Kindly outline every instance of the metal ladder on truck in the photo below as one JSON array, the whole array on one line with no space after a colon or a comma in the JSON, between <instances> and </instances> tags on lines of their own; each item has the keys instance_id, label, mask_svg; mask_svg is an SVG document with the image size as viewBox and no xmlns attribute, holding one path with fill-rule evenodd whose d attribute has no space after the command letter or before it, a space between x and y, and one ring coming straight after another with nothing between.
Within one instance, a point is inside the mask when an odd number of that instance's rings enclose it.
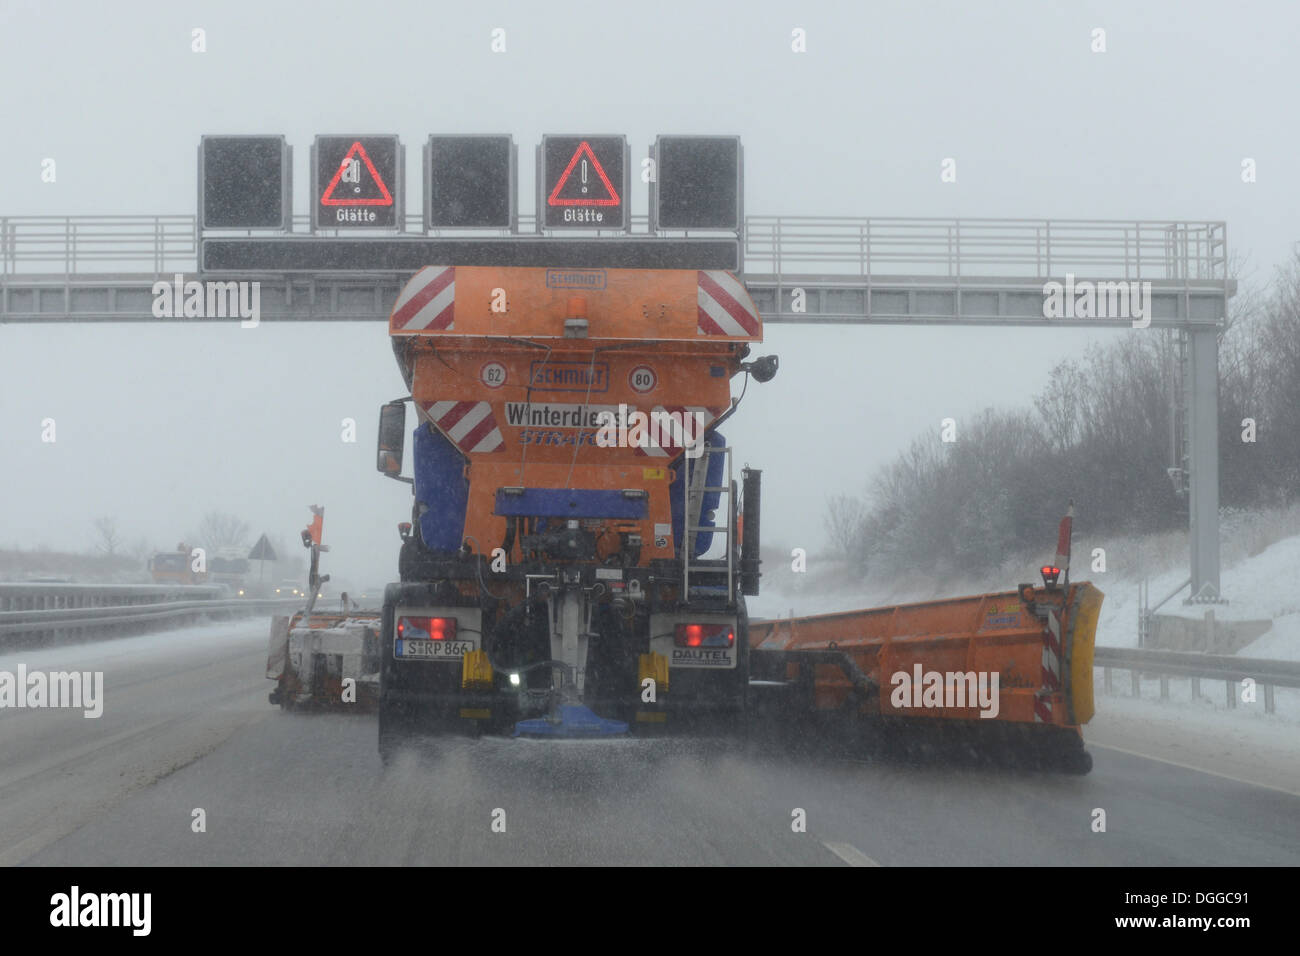
<instances>
[{"instance_id":1,"label":"metal ladder on truck","mask_svg":"<svg viewBox=\"0 0 1300 956\"><path fill-rule=\"evenodd\" d=\"M691 467L689 479L683 481L683 541L681 545L681 554L683 566L683 597L689 602L692 574L715 574L721 569L711 564L699 564L693 555L697 536L701 532L725 534L726 574L726 592L728 603L733 599L735 570L733 549L736 518L736 493L732 473L732 448L728 446L710 446L702 442L702 452L692 467L685 458L681 467ZM714 510L715 515L722 510L722 495L726 496L726 513L728 517L725 525L702 525L704 496L712 491L720 494L718 508ZM710 486L706 485L711 455L725 455L726 486Z\"/></svg>"}]
</instances>

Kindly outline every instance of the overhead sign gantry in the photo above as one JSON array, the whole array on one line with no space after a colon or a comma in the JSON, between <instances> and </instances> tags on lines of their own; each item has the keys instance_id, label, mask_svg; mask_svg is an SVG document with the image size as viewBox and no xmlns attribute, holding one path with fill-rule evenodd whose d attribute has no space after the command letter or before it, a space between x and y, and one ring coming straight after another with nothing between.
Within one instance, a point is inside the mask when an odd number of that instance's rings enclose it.
<instances>
[{"instance_id":1,"label":"overhead sign gantry","mask_svg":"<svg viewBox=\"0 0 1300 956\"><path fill-rule=\"evenodd\" d=\"M649 231L629 230L629 164L622 137L557 137L548 172L540 149L537 225L514 214L516 170L510 137L432 137L426 153L424 229L389 235L294 235L291 205L292 153L283 136L205 136L199 146L199 207L197 216L0 217L0 322L192 320L190 316L156 316L153 289L194 268L215 280L258 279L265 319L300 321L385 319L405 279L429 263L601 268L724 269L741 273L766 323L885 323L975 326L1146 326L1176 330L1187 342L1188 471L1193 594L1212 601L1219 595L1216 341L1237 283L1230 276L1225 223L1214 221L872 219L744 216L743 151L737 137L659 136L649 156ZM400 224L401 158L389 177L364 136L349 139L313 201L353 199L354 208L386 206L382 178ZM1141 314L1101 317L1092 309L1049 315L1048 292L1064 280L1064 286L1141 296ZM619 217L547 227L567 209L618 210ZM119 272L92 267L105 260L142 263L137 271Z\"/></svg>"}]
</instances>

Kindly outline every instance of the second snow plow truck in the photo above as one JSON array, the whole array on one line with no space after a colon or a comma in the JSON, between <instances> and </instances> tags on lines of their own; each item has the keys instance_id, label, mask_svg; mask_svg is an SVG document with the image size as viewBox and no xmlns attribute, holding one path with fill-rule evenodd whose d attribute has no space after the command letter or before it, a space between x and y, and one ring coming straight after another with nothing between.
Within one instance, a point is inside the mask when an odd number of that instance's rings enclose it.
<instances>
[{"instance_id":1,"label":"second snow plow truck","mask_svg":"<svg viewBox=\"0 0 1300 956\"><path fill-rule=\"evenodd\" d=\"M1061 769L1085 773L1091 765L1078 728L1092 716L1092 646L1102 594L1089 584L1068 581L1069 519L1063 521L1057 559L1043 569L1044 585L930 603L750 624L744 601L759 589L760 471L738 468L720 429L738 407L730 386L736 376L768 382L777 371L777 357L750 355L763 334L759 313L740 279L724 271L429 266L414 276L399 295L390 317L391 344L410 395L383 406L379 428L378 469L413 486L412 520L400 525L399 582L387 586L379 629L378 736L386 760L405 739L461 733L584 737L694 730L710 734L741 730L757 721L886 735L901 727L929 736L1010 746ZM402 478L407 402L414 404L411 478Z\"/></svg>"}]
</instances>

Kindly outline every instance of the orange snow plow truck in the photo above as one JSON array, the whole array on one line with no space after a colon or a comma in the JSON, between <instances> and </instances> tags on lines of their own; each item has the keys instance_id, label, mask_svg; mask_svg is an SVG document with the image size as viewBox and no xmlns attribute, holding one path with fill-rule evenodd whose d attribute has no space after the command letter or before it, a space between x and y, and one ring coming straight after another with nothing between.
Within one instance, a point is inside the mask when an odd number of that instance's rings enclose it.
<instances>
[{"instance_id":1,"label":"orange snow plow truck","mask_svg":"<svg viewBox=\"0 0 1300 956\"><path fill-rule=\"evenodd\" d=\"M382 407L377 469L413 488L412 515L400 524L399 582L387 585L378 633L378 739L385 760L403 743L462 733L544 737L590 737L691 732L710 735L812 725L883 740L911 727L925 736L1009 739L1065 770L1087 771L1079 728L1092 714L1092 646L1101 594L1088 584L1068 584L1068 520L1056 564L1065 578L998 594L837 615L750 623L745 598L759 593L761 472L737 467L721 429L738 408L732 379L773 380L778 358L750 354L763 335L758 311L741 280L727 271L428 266L403 287L391 312L389 337L409 394ZM412 403L417 425L408 433L406 403Z\"/></svg>"}]
</instances>

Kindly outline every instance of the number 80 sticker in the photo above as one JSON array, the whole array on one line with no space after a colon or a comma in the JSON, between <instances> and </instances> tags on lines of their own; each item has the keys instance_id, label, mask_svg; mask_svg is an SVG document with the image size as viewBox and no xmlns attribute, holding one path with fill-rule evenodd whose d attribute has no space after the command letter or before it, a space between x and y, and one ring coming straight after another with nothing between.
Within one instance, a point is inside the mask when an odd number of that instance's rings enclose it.
<instances>
[{"instance_id":1,"label":"number 80 sticker","mask_svg":"<svg viewBox=\"0 0 1300 956\"><path fill-rule=\"evenodd\" d=\"M643 394L653 391L657 385L657 376L653 368L647 365L638 365L631 370L628 377L629 385L635 392Z\"/></svg>"},{"instance_id":2,"label":"number 80 sticker","mask_svg":"<svg viewBox=\"0 0 1300 956\"><path fill-rule=\"evenodd\" d=\"M480 381L489 388L499 388L505 384L507 376L506 368L501 362L491 361L484 364L480 371Z\"/></svg>"}]
</instances>

